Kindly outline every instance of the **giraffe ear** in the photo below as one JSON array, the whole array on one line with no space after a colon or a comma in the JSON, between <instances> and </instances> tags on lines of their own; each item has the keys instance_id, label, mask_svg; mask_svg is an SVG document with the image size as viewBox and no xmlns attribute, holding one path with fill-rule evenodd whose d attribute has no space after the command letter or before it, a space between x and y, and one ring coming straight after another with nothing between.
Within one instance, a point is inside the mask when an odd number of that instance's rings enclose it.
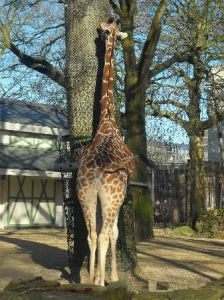
<instances>
[{"instance_id":1,"label":"giraffe ear","mask_svg":"<svg viewBox=\"0 0 224 300\"><path fill-rule=\"evenodd\" d=\"M107 30L108 27L106 22L102 22L98 24L98 30L99 28L102 32L103 31Z\"/></svg>"},{"instance_id":2,"label":"giraffe ear","mask_svg":"<svg viewBox=\"0 0 224 300\"><path fill-rule=\"evenodd\" d=\"M118 36L120 39L124 39L129 35L125 32L120 32L117 34L117 38Z\"/></svg>"}]
</instances>

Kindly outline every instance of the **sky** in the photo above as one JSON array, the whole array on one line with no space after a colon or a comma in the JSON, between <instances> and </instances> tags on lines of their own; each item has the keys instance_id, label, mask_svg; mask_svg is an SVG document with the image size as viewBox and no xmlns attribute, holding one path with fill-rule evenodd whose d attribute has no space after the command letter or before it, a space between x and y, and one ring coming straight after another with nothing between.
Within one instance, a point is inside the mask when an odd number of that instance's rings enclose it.
<instances>
[{"instance_id":1,"label":"sky","mask_svg":"<svg viewBox=\"0 0 224 300\"><path fill-rule=\"evenodd\" d=\"M181 144L189 144L189 138L187 134L183 128L175 123L167 119L163 118L146 117L146 127L147 139L153 139L166 142L168 143Z\"/></svg>"}]
</instances>

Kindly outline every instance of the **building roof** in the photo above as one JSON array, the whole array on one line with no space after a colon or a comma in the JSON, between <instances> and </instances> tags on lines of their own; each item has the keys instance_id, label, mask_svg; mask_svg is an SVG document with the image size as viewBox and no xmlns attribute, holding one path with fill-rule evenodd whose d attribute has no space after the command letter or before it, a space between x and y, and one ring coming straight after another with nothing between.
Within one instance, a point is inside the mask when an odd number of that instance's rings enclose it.
<instances>
[{"instance_id":1,"label":"building roof","mask_svg":"<svg viewBox=\"0 0 224 300\"><path fill-rule=\"evenodd\" d=\"M7 122L24 124L29 125L29 124L41 126L45 126L53 128L60 128L65 129L67 128L67 124L66 109L62 109L47 105L34 103L29 103L22 101L15 100L11 100L0 98L0 122Z\"/></svg>"},{"instance_id":2,"label":"building roof","mask_svg":"<svg viewBox=\"0 0 224 300\"><path fill-rule=\"evenodd\" d=\"M0 98L0 129L7 130L32 132L37 133L52 134L56 136L67 131L67 126L66 109L62 109L47 105L32 103L27 103L23 101L17 101ZM59 152L52 150L45 150L7 146L2 144L0 147L0 169L3 170L39 171L58 171L58 167L55 166L59 158Z\"/></svg>"},{"instance_id":3,"label":"building roof","mask_svg":"<svg viewBox=\"0 0 224 300\"><path fill-rule=\"evenodd\" d=\"M0 168L5 169L16 169L25 170L48 171L57 171L55 164L58 159L59 159L59 155L58 151L46 150L48 151L39 150L35 149L21 148L2 146L0 146Z\"/></svg>"}]
</instances>

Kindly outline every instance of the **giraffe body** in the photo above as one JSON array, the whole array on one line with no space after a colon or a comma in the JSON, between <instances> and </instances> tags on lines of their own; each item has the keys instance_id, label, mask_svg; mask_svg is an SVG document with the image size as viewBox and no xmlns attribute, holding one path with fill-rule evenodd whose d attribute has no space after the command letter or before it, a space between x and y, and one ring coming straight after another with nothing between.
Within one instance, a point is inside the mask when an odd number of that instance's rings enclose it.
<instances>
[{"instance_id":1,"label":"giraffe body","mask_svg":"<svg viewBox=\"0 0 224 300\"><path fill-rule=\"evenodd\" d=\"M107 251L110 239L111 245L112 258L111 275L111 280L114 281L118 280L116 261L116 244L118 236L118 229L117 225L119 210L124 200L128 180L131 176L134 165L134 156L124 143L113 115L113 55L115 39L117 35L123 38L127 35L118 31L116 22L112 21L102 22L99 27L110 35L106 39L105 63L104 67L101 96L101 111L100 120L96 134L92 141L83 149L80 159L80 163L77 176L77 191L80 203L83 211L88 233L88 242L90 250L90 283L94 282L103 286L105 278L105 263ZM102 221L102 225L99 235L97 234L96 223L97 200L100 202ZM98 245L98 264L95 278L95 254Z\"/></svg>"}]
</instances>

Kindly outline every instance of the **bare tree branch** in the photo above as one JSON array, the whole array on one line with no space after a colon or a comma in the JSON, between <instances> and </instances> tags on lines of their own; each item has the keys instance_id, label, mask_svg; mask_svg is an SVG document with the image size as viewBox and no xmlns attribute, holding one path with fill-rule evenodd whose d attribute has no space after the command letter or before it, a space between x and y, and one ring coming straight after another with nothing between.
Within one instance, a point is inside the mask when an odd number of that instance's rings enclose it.
<instances>
[{"instance_id":1,"label":"bare tree branch","mask_svg":"<svg viewBox=\"0 0 224 300\"><path fill-rule=\"evenodd\" d=\"M43 58L41 57L33 57L28 55L21 51L12 43L10 43L9 48L19 59L19 61L28 67L40 73L45 75L62 86L65 87L65 77L64 73L57 70L53 65Z\"/></svg>"},{"instance_id":2,"label":"bare tree branch","mask_svg":"<svg viewBox=\"0 0 224 300\"><path fill-rule=\"evenodd\" d=\"M116 12L116 14L120 16L121 15L121 11L117 5L115 4L113 0L109 0L110 4L115 12Z\"/></svg>"},{"instance_id":3,"label":"bare tree branch","mask_svg":"<svg viewBox=\"0 0 224 300\"><path fill-rule=\"evenodd\" d=\"M162 24L161 23L162 18L166 10L167 4L168 4L168 0L161 0L156 12L156 13L153 19L152 24L147 37L146 41L144 45L138 65L139 75L139 82L143 81L143 79L148 72L148 70L154 56L157 44L160 36Z\"/></svg>"},{"instance_id":4,"label":"bare tree branch","mask_svg":"<svg viewBox=\"0 0 224 300\"><path fill-rule=\"evenodd\" d=\"M172 105L178 108L187 113L188 111L188 106L178 101L177 101L170 99L166 99L162 100L153 102L157 105L155 106L162 105ZM151 105L152 102L150 100L148 101L146 102Z\"/></svg>"},{"instance_id":5,"label":"bare tree branch","mask_svg":"<svg viewBox=\"0 0 224 300\"><path fill-rule=\"evenodd\" d=\"M217 113L211 116L206 120L205 121L201 121L201 123L203 130L206 130L217 124L219 122L223 121L224 119L224 112L220 112L222 113Z\"/></svg>"},{"instance_id":6,"label":"bare tree branch","mask_svg":"<svg viewBox=\"0 0 224 300\"><path fill-rule=\"evenodd\" d=\"M180 118L180 116L176 113L170 111L166 111L160 110L160 109L155 102L151 102L153 103L150 103L150 107L151 107L153 111L151 112L147 111L147 115L157 117L163 117L175 122L186 129L187 129L188 126L188 122Z\"/></svg>"},{"instance_id":7,"label":"bare tree branch","mask_svg":"<svg viewBox=\"0 0 224 300\"><path fill-rule=\"evenodd\" d=\"M176 53L169 59L168 59L164 62L160 64L157 64L154 68L149 71L149 77L150 79L163 71L167 69L175 63L180 63L188 61L188 63L191 59L192 54L186 51L181 51Z\"/></svg>"},{"instance_id":8,"label":"bare tree branch","mask_svg":"<svg viewBox=\"0 0 224 300\"><path fill-rule=\"evenodd\" d=\"M38 32L35 33L35 35L34 33L30 39L25 41L26 44L29 43L36 38L37 38L43 35L48 31L53 30L64 27L65 26L64 21L63 23L57 24L52 26L46 27L42 30ZM64 35L64 33L60 35L60 37L61 39Z\"/></svg>"}]
</instances>

